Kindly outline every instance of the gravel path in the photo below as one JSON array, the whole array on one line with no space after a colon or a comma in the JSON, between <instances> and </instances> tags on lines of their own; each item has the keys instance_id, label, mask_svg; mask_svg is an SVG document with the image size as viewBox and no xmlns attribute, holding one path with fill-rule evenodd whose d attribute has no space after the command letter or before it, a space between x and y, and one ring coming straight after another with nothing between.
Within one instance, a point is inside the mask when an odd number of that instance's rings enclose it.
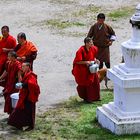
<instances>
[{"instance_id":1,"label":"gravel path","mask_svg":"<svg viewBox=\"0 0 140 140\"><path fill-rule=\"evenodd\" d=\"M90 5L93 6L100 7L108 12L112 10L116 9L120 7L130 6L134 6L134 7L138 4L139 0L129 0L125 1L121 0L99 0L97 3L97 0L29 0L0 0L0 20L1 18L0 27L7 24L10 28L10 33L16 37L19 32L23 31L27 34L27 38L33 42L38 46L39 51L37 59L34 64L34 71L38 74L38 78L41 89L40 99L38 103L38 111L45 111L46 109L54 104L69 98L71 96L76 95L75 84L73 76L71 75L72 63L76 50L83 44L83 40L87 33L92 22L95 22L95 18L91 21L85 26L81 27L71 27L63 30L63 35L61 29L53 29L45 25L46 21L52 19L57 19L61 18L65 21L73 20L77 19L70 14L74 11L79 10ZM129 18L125 18L117 21L118 22L112 22L107 19L107 23L111 24L115 31L117 36L117 40L111 47L111 62L112 66L120 63L121 59L121 42L128 40L131 36L131 26L129 23ZM0 114L3 115L3 100L1 97L0 102ZM69 35L70 31L72 33L78 32L83 35L75 36ZM78 18L86 24L86 19L82 17ZM104 83L102 83L100 87L104 88ZM110 87L112 87L112 83L109 81Z\"/></svg>"}]
</instances>

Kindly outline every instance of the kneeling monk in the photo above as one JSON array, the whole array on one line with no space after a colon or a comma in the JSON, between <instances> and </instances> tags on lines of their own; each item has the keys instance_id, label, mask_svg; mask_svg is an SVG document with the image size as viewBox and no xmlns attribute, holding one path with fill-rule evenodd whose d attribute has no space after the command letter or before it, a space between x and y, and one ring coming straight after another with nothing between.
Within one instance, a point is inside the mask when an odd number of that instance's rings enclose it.
<instances>
[{"instance_id":1,"label":"kneeling monk","mask_svg":"<svg viewBox=\"0 0 140 140\"><path fill-rule=\"evenodd\" d=\"M89 68L90 63L91 65L91 61L96 61L94 62L99 63L98 59L97 61L96 58L96 57L98 49L97 47L93 45L93 42L91 38L87 37L84 41L85 45L81 46L79 50L76 52L76 56L73 63L73 67L72 74L74 75L77 85L78 83L77 89L79 96L83 99L88 102L92 102L95 101L100 100L100 88L99 79L97 73L90 73Z\"/></svg>"},{"instance_id":2,"label":"kneeling monk","mask_svg":"<svg viewBox=\"0 0 140 140\"><path fill-rule=\"evenodd\" d=\"M15 109L13 111L9 117L8 124L14 126L19 129L21 129L25 126L28 126L27 130L30 130L34 128L35 120L35 107L37 100L38 102L38 97L40 93L40 89L37 82L37 75L33 73L30 69L31 66L30 63L23 63L22 66L22 70L24 74L22 81L22 86L18 87L22 89L20 89L19 99Z\"/></svg>"}]
</instances>

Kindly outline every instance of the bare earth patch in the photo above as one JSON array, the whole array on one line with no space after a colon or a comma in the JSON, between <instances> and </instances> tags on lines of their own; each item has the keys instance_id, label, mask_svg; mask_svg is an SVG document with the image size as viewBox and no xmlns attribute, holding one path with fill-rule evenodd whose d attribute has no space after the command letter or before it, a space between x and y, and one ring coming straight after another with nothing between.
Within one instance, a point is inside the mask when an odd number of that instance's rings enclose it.
<instances>
[{"instance_id":1,"label":"bare earth patch","mask_svg":"<svg viewBox=\"0 0 140 140\"><path fill-rule=\"evenodd\" d=\"M38 78L41 89L41 93L39 101L37 105L37 113L39 114L46 111L50 107L51 107L55 104L65 100L72 96L77 94L76 89L75 90L76 85L73 77L71 73L72 66L72 62L75 55L76 50L83 44L83 39L85 38L88 31L91 25L96 22L96 16L99 12L103 12L107 15L106 23L110 24L114 29L117 35L117 39L110 48L111 54L111 62L112 66L120 63L122 54L121 53L121 43L130 39L131 35L131 26L129 22L130 17L134 12L135 7L139 2L139 0L129 0L125 1L119 0L83 0L29 0L0 0L0 7L1 11L0 18L1 19L0 26L7 25L10 27L10 31L12 35L16 36L19 32L23 31L27 34L27 38L36 44L39 50L37 59L34 64L34 71L38 74ZM3 98L0 98L0 110L1 118L4 119L8 116L3 113ZM5 133L4 128L0 124L0 134ZM109 81L109 87L112 88L113 86L111 81ZM105 88L104 83L102 83L100 87ZM4 121L4 127L8 127L6 123Z\"/></svg>"}]
</instances>

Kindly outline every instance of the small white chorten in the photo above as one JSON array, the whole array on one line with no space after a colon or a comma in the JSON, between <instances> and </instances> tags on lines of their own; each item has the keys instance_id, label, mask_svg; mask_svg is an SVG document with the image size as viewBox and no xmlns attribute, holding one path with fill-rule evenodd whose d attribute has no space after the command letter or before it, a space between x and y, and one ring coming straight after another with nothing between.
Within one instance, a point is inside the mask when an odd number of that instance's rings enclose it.
<instances>
[{"instance_id":1,"label":"small white chorten","mask_svg":"<svg viewBox=\"0 0 140 140\"><path fill-rule=\"evenodd\" d=\"M107 74L108 78L112 80L114 84L114 102L111 102L107 104L105 104L101 107L98 107L96 112L98 121L101 125L103 127L108 129L114 133L118 135L127 134L135 134L133 133L139 134L140 132L140 4L138 5L137 5L135 14L131 17L130 22L132 25L132 30L133 30L131 39L123 43L122 44L122 51L125 63L120 64L115 66L111 69L108 70Z\"/></svg>"}]
</instances>

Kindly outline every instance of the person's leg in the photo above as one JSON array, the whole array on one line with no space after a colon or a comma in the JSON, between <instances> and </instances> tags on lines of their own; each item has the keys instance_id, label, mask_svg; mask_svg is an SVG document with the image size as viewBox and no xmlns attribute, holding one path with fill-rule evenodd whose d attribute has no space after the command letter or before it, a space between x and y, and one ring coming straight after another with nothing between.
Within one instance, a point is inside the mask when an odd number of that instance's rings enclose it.
<instances>
[{"instance_id":1,"label":"person's leg","mask_svg":"<svg viewBox=\"0 0 140 140\"><path fill-rule=\"evenodd\" d=\"M103 62L100 62L99 69L102 69L103 67Z\"/></svg>"},{"instance_id":2,"label":"person's leg","mask_svg":"<svg viewBox=\"0 0 140 140\"><path fill-rule=\"evenodd\" d=\"M86 90L86 86L84 86L78 85L77 88L77 90L79 97L85 100L87 99Z\"/></svg>"},{"instance_id":3,"label":"person's leg","mask_svg":"<svg viewBox=\"0 0 140 140\"><path fill-rule=\"evenodd\" d=\"M4 112L10 114L12 111L13 110L10 96L10 93L6 93L2 94L4 95L5 102L4 107Z\"/></svg>"},{"instance_id":4,"label":"person's leg","mask_svg":"<svg viewBox=\"0 0 140 140\"><path fill-rule=\"evenodd\" d=\"M31 110L32 114L31 112L32 118L31 117L32 122L31 120L31 125L28 127L31 129L33 129L35 125L35 118L36 108L36 104L35 103L31 103Z\"/></svg>"},{"instance_id":5,"label":"person's leg","mask_svg":"<svg viewBox=\"0 0 140 140\"><path fill-rule=\"evenodd\" d=\"M35 113L36 107L35 103L31 103L31 111L30 109L31 113L31 117L30 120L31 118L31 123L30 124L25 130L25 131L29 131L33 129L34 129L35 123Z\"/></svg>"},{"instance_id":6,"label":"person's leg","mask_svg":"<svg viewBox=\"0 0 140 140\"><path fill-rule=\"evenodd\" d=\"M100 87L99 80L97 75L95 75L94 80L94 82L87 87L87 101L90 102L96 101L100 100Z\"/></svg>"},{"instance_id":7,"label":"person's leg","mask_svg":"<svg viewBox=\"0 0 140 140\"><path fill-rule=\"evenodd\" d=\"M10 115L8 121L8 125L10 125L16 127L18 129L22 130L23 124L22 120L23 118L21 117L24 117L24 112L23 114L24 110L18 109L14 109L12 113Z\"/></svg>"},{"instance_id":8,"label":"person's leg","mask_svg":"<svg viewBox=\"0 0 140 140\"><path fill-rule=\"evenodd\" d=\"M9 117L8 124L13 126L19 129L21 129L25 126L28 126L27 132L28 131L34 128L35 114L35 107L34 103L31 102L26 100L25 102L24 100L24 109L21 109L15 108L12 112Z\"/></svg>"}]
</instances>

